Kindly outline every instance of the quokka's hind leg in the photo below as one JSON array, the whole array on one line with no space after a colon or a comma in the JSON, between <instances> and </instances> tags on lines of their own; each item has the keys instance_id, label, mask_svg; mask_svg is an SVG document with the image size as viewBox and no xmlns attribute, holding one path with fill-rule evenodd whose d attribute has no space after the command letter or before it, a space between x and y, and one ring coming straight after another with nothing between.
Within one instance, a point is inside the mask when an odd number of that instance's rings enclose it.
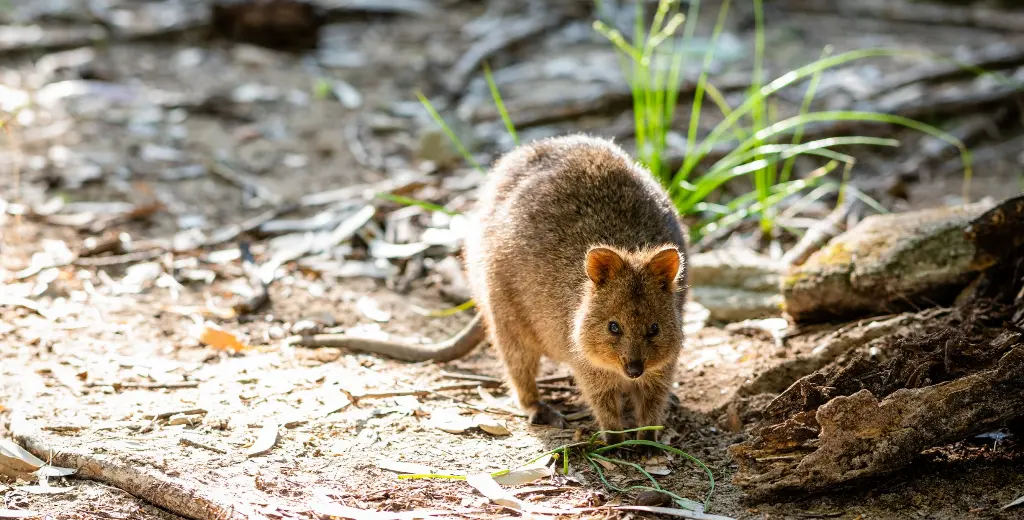
<instances>
[{"instance_id":1,"label":"quokka's hind leg","mask_svg":"<svg viewBox=\"0 0 1024 520\"><path fill-rule=\"evenodd\" d=\"M532 424L546 425L558 428L568 428L568 423L563 415L546 403L542 401L536 384L541 354L532 334L496 316L492 330L492 340L502 356L511 386L515 393L520 407L527 414Z\"/></svg>"}]
</instances>

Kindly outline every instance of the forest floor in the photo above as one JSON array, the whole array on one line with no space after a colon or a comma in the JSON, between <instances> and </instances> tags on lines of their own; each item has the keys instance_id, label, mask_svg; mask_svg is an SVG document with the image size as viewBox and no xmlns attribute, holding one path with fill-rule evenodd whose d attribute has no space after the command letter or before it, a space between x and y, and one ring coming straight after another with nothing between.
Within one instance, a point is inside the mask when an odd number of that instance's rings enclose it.
<instances>
[{"instance_id":1,"label":"forest floor","mask_svg":"<svg viewBox=\"0 0 1024 520\"><path fill-rule=\"evenodd\" d=\"M288 346L286 339L299 329L320 328L415 340L448 338L469 321L471 311L444 318L425 317L414 308L441 309L462 303L451 254L395 253L386 261L358 257L369 235L358 235L352 250L323 254L317 263L285 262L268 290L269 302L253 314L223 316L253 289L240 261L238 234L214 244L210 233L303 197L355 185L383 186L404 174L418 181L407 193L469 209L481 176L465 167L443 166L448 147L431 141L432 124L415 99L414 90L436 91L445 71L471 46L466 25L486 13L476 2L449 2L442 16L359 15L327 25L319 60L221 40L209 41L187 31L169 37L87 44L88 52L53 71L39 48L4 53L0 88L37 92L59 80L86 77L122 86L77 93L51 88L54 103L18 113L0 169L0 199L37 209L21 216L11 205L0 213L0 280L0 439L11 436L3 427L16 412L40 428L38 439L60 451L89 453L246 509L252 518L315 518L315 503L326 502L372 511L439 510L474 519L513 515L460 481L396 479L395 462L413 463L450 473L474 473L512 467L573 439L574 432L530 426L508 406L506 388L451 379L451 372L502 378L502 365L489 345L451 363L402 363L358 353ZM717 481L708 512L740 519L1024 518L1021 510L999 510L1024 491L1024 451L1013 438L980 438L927 452L906 470L831 493L771 503L749 503L729 479L735 468L725 448L742 440L744 421L729 421L727 409L756 375L791 358L800 346L777 347L771 340L695 318L691 322L675 390L684 409L673 416L663 439L708 464ZM769 12L772 70L813 60L827 42L842 50L882 44L947 54L1012 40L990 29L857 20L824 14ZM84 478L49 479L55 490L0 484L0 508L30 510L60 518L179 518L119 488ZM573 466L569 476L554 476L532 484L518 497L556 509L631 504L634 496L608 491L588 468ZM583 36L589 21L565 22L557 41L518 46L499 61L540 65L549 45L563 45L570 57L610 56L607 45ZM1019 146L977 167L972 196L1004 196L1018 190ZM646 461L666 489L698 501L710 491L704 471L679 457ZM110 244L122 232L139 245L151 239L191 240L188 229L206 229L207 247L167 247L136 257L88 255L91 239ZM911 187L902 209L956 203L962 178L941 172ZM522 137L615 127L623 118L615 113L533 126ZM447 227L449 218L372 199L379 228L404 218ZM545 391L546 398L568 414L586 409L570 378L557 378ZM267 232L251 234L251 249L260 264L290 246ZM196 333L214 324L246 345L237 353ZM279 430L278 440L265 454L246 455L267 424ZM456 417L497 420L509 433L494 436ZM496 152L508 144L484 130L474 148ZM866 158L867 172L883 172L896 158ZM749 30L738 24L730 29L738 45L751 41ZM399 228L383 234L392 243L415 241ZM619 484L636 481L636 475L617 469L609 477ZM156 90L206 102L160 101ZM642 513L595 509L593 516L615 518ZM65 203L51 215L37 210L57 196ZM547 364L543 376L564 376L566 368ZM572 424L590 433L596 425L586 416ZM772 384L775 394L803 374ZM883 76L906 62L874 70Z\"/></svg>"}]
</instances>

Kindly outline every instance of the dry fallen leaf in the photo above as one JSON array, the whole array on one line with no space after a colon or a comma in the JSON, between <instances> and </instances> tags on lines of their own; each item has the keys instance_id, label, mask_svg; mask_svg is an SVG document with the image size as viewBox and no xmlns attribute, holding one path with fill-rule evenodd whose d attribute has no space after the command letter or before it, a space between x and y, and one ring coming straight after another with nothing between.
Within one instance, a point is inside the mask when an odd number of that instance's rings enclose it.
<instances>
[{"instance_id":1,"label":"dry fallen leaf","mask_svg":"<svg viewBox=\"0 0 1024 520\"><path fill-rule=\"evenodd\" d=\"M0 439L0 474L14 480L20 479L25 480L32 480L32 473L45 464L43 462L9 440L4 439Z\"/></svg>"},{"instance_id":2,"label":"dry fallen leaf","mask_svg":"<svg viewBox=\"0 0 1024 520\"><path fill-rule=\"evenodd\" d=\"M647 466L644 468L646 472L650 473L651 475L662 476L666 476L672 473L671 469L666 466L660 465L653 466Z\"/></svg>"},{"instance_id":3,"label":"dry fallen leaf","mask_svg":"<svg viewBox=\"0 0 1024 520\"><path fill-rule=\"evenodd\" d=\"M1001 510L1004 510L1012 508L1024 504L1024 495L1022 495L1022 496L1018 498L1010 503L1002 507Z\"/></svg>"},{"instance_id":4,"label":"dry fallen leaf","mask_svg":"<svg viewBox=\"0 0 1024 520\"><path fill-rule=\"evenodd\" d=\"M363 315L372 320L380 323L384 323L389 321L391 317L390 313L380 308L378 302L374 299L367 296L361 296L356 303L357 308Z\"/></svg>"},{"instance_id":5,"label":"dry fallen leaf","mask_svg":"<svg viewBox=\"0 0 1024 520\"><path fill-rule=\"evenodd\" d=\"M19 519L40 517L42 515L38 512L27 510L17 510L0 508L0 519Z\"/></svg>"},{"instance_id":6,"label":"dry fallen leaf","mask_svg":"<svg viewBox=\"0 0 1024 520\"><path fill-rule=\"evenodd\" d=\"M241 342L235 335L222 329L218 328L211 324L207 323L203 327L198 339L202 343L219 350L224 350L234 352L241 352L249 349L250 347Z\"/></svg>"},{"instance_id":7,"label":"dry fallen leaf","mask_svg":"<svg viewBox=\"0 0 1024 520\"><path fill-rule=\"evenodd\" d=\"M431 419L428 423L433 427L449 433L457 434L462 433L475 426L475 422L473 418L462 416L457 409L442 409L431 413Z\"/></svg>"},{"instance_id":8,"label":"dry fallen leaf","mask_svg":"<svg viewBox=\"0 0 1024 520\"><path fill-rule=\"evenodd\" d=\"M525 503L501 487L490 474L482 473L483 474L468 475L466 481L480 493L494 503L504 506L519 510L524 509Z\"/></svg>"},{"instance_id":9,"label":"dry fallen leaf","mask_svg":"<svg viewBox=\"0 0 1024 520\"><path fill-rule=\"evenodd\" d=\"M270 451L278 441L278 432L279 428L277 422L272 419L267 419L263 424L262 428L254 444L247 450L246 454L250 457L262 455Z\"/></svg>"},{"instance_id":10,"label":"dry fallen leaf","mask_svg":"<svg viewBox=\"0 0 1024 520\"><path fill-rule=\"evenodd\" d=\"M470 475L467 476L467 482L492 502L503 506L531 513L550 515L561 515L574 513L576 511L557 509L543 506L524 501L516 498L512 492L504 490L498 482L486 472L482 474Z\"/></svg>"},{"instance_id":11,"label":"dry fallen leaf","mask_svg":"<svg viewBox=\"0 0 1024 520\"><path fill-rule=\"evenodd\" d=\"M493 478L499 484L507 486L517 486L526 484L551 476L551 469L547 467L533 467L531 468L518 469Z\"/></svg>"},{"instance_id":12,"label":"dry fallen leaf","mask_svg":"<svg viewBox=\"0 0 1024 520\"><path fill-rule=\"evenodd\" d=\"M510 432L503 423L487 415L478 415L475 419L475 425L482 430L493 435L501 436L510 435Z\"/></svg>"}]
</instances>

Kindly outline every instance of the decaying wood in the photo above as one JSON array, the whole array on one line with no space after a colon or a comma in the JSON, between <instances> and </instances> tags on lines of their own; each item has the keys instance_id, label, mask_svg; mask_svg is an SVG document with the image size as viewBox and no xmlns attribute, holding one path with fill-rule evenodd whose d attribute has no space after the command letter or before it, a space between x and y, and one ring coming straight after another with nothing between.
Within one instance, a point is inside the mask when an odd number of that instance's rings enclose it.
<instances>
[{"instance_id":1,"label":"decaying wood","mask_svg":"<svg viewBox=\"0 0 1024 520\"><path fill-rule=\"evenodd\" d=\"M729 448L739 467L733 482L759 500L793 491L819 491L860 478L885 474L907 467L924 449L946 445L1024 418L1024 281L1020 276L1024 246L1024 195L970 211L971 217L953 222L917 214L895 239L851 232L856 238L841 237L820 252L854 259L861 255L894 258L892 265L881 262L853 275L868 278L884 273L888 289L903 283L902 277L917 277L904 287L908 299L916 285L949 283L956 271L947 269L953 266L975 276L951 308L939 308L841 328L821 341L822 359L838 356L835 361L796 381L765 407L748 440ZM928 241L941 236L942 252L955 252L956 261L913 262L935 255ZM903 233L921 233L917 240ZM908 267L922 271L906 273Z\"/></svg>"},{"instance_id":2,"label":"decaying wood","mask_svg":"<svg viewBox=\"0 0 1024 520\"><path fill-rule=\"evenodd\" d=\"M23 412L16 410L12 413L10 429L17 442L31 452L55 465L78 469L77 476L94 480L116 487L141 499L184 517L197 520L251 520L268 518L261 514L249 503L224 491L219 487L197 482L180 475L172 477L161 472L144 461L137 461L124 454L92 453L86 448L69 448L66 443L54 444L32 423L25 418Z\"/></svg>"},{"instance_id":3,"label":"decaying wood","mask_svg":"<svg viewBox=\"0 0 1024 520\"><path fill-rule=\"evenodd\" d=\"M737 396L751 396L764 393L774 394L782 392L796 379L819 370L842 356L856 350L870 349L877 343L884 343L887 337L898 332L909 332L921 330L930 323L948 316L951 310L947 308L932 308L920 312L878 317L859 321L837 327L832 326L823 331L795 331L782 339L789 355L787 359L761 372L737 390Z\"/></svg>"},{"instance_id":4,"label":"decaying wood","mask_svg":"<svg viewBox=\"0 0 1024 520\"><path fill-rule=\"evenodd\" d=\"M897 343L877 356L891 358L882 364L868 351L799 381L766 408L765 419L749 441L730 447L730 453L741 466L733 481L753 497L763 498L787 491L817 491L859 478L889 473L907 466L923 449L943 445L999 427L1024 414L1024 348L1020 333L1005 332L970 353L971 346L958 343L954 335L936 338L943 341L930 341L933 352L915 352L906 344ZM992 368L978 370L994 357L997 361ZM952 375L977 370L959 379ZM912 347L929 346L927 341ZM940 382L929 385L933 377Z\"/></svg>"},{"instance_id":5,"label":"decaying wood","mask_svg":"<svg viewBox=\"0 0 1024 520\"><path fill-rule=\"evenodd\" d=\"M900 0L866 0L855 2L839 0L785 0L779 3L779 8L838 14L848 17L866 17L879 18L891 21L958 26L969 26L1015 32L1024 31L1024 12L983 6L956 6Z\"/></svg>"}]
</instances>

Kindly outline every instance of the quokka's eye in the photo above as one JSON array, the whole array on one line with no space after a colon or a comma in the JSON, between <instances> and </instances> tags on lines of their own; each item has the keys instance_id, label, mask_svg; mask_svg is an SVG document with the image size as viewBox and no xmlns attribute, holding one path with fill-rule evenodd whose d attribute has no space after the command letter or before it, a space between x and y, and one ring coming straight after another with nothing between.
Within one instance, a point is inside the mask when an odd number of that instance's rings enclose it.
<instances>
[{"instance_id":1,"label":"quokka's eye","mask_svg":"<svg viewBox=\"0 0 1024 520\"><path fill-rule=\"evenodd\" d=\"M618 322L614 321L610 321L608 325L608 329L611 334L616 335L620 335L622 332L621 328Z\"/></svg>"},{"instance_id":2,"label":"quokka's eye","mask_svg":"<svg viewBox=\"0 0 1024 520\"><path fill-rule=\"evenodd\" d=\"M658 335L659 331L659 327L657 323L654 323L649 327L648 336L651 337Z\"/></svg>"}]
</instances>

